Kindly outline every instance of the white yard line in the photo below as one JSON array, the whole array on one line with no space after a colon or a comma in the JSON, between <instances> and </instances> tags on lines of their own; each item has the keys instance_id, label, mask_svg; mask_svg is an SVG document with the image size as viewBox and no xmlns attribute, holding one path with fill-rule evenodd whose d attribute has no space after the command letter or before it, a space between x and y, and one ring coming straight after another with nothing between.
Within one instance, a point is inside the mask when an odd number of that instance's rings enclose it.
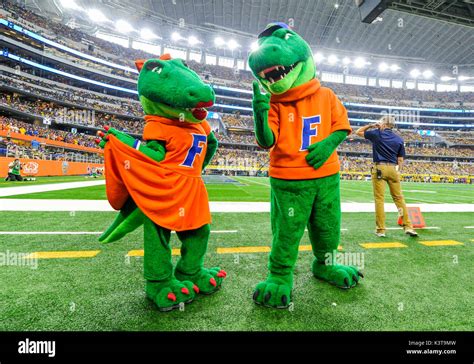
<instances>
[{"instance_id":1,"label":"white yard line","mask_svg":"<svg viewBox=\"0 0 474 364\"><path fill-rule=\"evenodd\" d=\"M414 228L417 230L439 230L442 228L438 227L434 226L435 227L428 227L418 228ZM404 228L402 227L389 227L385 229L388 230L401 230Z\"/></svg>"},{"instance_id":2,"label":"white yard line","mask_svg":"<svg viewBox=\"0 0 474 364\"><path fill-rule=\"evenodd\" d=\"M468 229L474 229L474 226L466 226L463 228Z\"/></svg>"},{"instance_id":3,"label":"white yard line","mask_svg":"<svg viewBox=\"0 0 474 364\"><path fill-rule=\"evenodd\" d=\"M89 231L91 232L79 231L0 231L0 235L99 235L104 233L100 231L96 232ZM211 233L237 233L239 230L211 230ZM172 232L175 233L175 231Z\"/></svg>"},{"instance_id":4,"label":"white yard line","mask_svg":"<svg viewBox=\"0 0 474 364\"><path fill-rule=\"evenodd\" d=\"M240 177L234 177L237 181L245 183L248 185L250 183L261 185L268 187L270 187L270 184L265 183L258 181L258 182L252 179L248 179Z\"/></svg>"},{"instance_id":5,"label":"white yard line","mask_svg":"<svg viewBox=\"0 0 474 364\"><path fill-rule=\"evenodd\" d=\"M105 184L105 180L97 180L95 181L87 181L59 183L45 184L27 186L9 187L5 187L0 189L0 197L27 194L40 192L44 192L62 190L76 188L96 186Z\"/></svg>"},{"instance_id":6,"label":"white yard line","mask_svg":"<svg viewBox=\"0 0 474 364\"><path fill-rule=\"evenodd\" d=\"M74 200L70 199L66 200L48 199L0 199L0 211L94 211L98 212L102 211L107 212L114 211L107 200ZM270 212L270 202L210 202L211 213L257 213ZM423 213L428 212L474 212L474 204L407 204L411 206L419 207ZM342 204L342 212L353 213L365 212L374 213L374 203L348 203L344 202ZM385 212L397 212L396 204L390 203L385 203Z\"/></svg>"},{"instance_id":7,"label":"white yard line","mask_svg":"<svg viewBox=\"0 0 474 364\"><path fill-rule=\"evenodd\" d=\"M68 231L70 232L64 231L0 231L0 235L98 235L103 233L101 232L94 232Z\"/></svg>"}]
</instances>

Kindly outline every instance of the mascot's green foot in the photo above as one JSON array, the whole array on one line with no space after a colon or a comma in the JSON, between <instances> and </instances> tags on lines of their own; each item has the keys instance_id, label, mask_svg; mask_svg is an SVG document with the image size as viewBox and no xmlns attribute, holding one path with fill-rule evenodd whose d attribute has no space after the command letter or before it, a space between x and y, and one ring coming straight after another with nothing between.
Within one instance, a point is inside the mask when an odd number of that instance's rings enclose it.
<instances>
[{"instance_id":1,"label":"mascot's green foot","mask_svg":"<svg viewBox=\"0 0 474 364\"><path fill-rule=\"evenodd\" d=\"M195 284L194 289L196 293L201 293L207 295L214 293L220 289L224 278L228 275L226 272L218 267L214 267L209 269L203 268L197 273L193 275L189 275L175 270L175 275L177 279L184 281L190 281Z\"/></svg>"},{"instance_id":2,"label":"mascot's green foot","mask_svg":"<svg viewBox=\"0 0 474 364\"><path fill-rule=\"evenodd\" d=\"M360 278L364 277L363 275L356 267L352 266L339 265L335 264L331 265L325 265L324 263L320 263L316 260L314 260L312 268L313 275L317 278L328 282L340 288L345 289L351 288L356 286Z\"/></svg>"},{"instance_id":3,"label":"mascot's green foot","mask_svg":"<svg viewBox=\"0 0 474 364\"><path fill-rule=\"evenodd\" d=\"M181 305L191 303L195 297L196 293L193 288L194 284L189 281L180 281L174 278L164 281L147 281L145 290L148 298L154 302L160 311L164 312L179 308Z\"/></svg>"},{"instance_id":4,"label":"mascot's green foot","mask_svg":"<svg viewBox=\"0 0 474 364\"><path fill-rule=\"evenodd\" d=\"M283 309L288 307L291 301L291 292L292 288L291 279L286 279L270 275L267 281L261 282L257 285L253 295L253 299L256 304L274 308Z\"/></svg>"}]
</instances>

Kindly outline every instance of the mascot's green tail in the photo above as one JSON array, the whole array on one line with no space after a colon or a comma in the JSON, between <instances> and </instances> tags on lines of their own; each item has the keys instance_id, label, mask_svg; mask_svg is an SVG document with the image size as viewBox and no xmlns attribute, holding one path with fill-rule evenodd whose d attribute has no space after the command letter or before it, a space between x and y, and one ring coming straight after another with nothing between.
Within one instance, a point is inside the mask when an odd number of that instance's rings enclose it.
<instances>
[{"instance_id":1,"label":"mascot's green tail","mask_svg":"<svg viewBox=\"0 0 474 364\"><path fill-rule=\"evenodd\" d=\"M103 243L110 243L119 240L127 234L132 232L140 226L144 224L145 216L141 210L136 205L132 198L129 198L119 213L114 221L104 233L99 237L99 241Z\"/></svg>"}]
</instances>

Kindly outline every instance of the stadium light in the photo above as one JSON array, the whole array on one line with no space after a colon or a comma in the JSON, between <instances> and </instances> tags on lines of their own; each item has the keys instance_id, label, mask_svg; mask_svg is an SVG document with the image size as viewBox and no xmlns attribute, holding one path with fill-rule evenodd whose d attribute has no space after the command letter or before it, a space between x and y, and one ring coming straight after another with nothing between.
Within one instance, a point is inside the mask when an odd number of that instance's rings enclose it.
<instances>
[{"instance_id":1,"label":"stadium light","mask_svg":"<svg viewBox=\"0 0 474 364\"><path fill-rule=\"evenodd\" d=\"M384 72L388 70L389 68L388 64L384 62L383 62L381 63L380 63L378 67L379 71Z\"/></svg>"},{"instance_id":2,"label":"stadium light","mask_svg":"<svg viewBox=\"0 0 474 364\"><path fill-rule=\"evenodd\" d=\"M76 4L74 0L60 0L61 6L66 9L77 10L82 10L82 8Z\"/></svg>"},{"instance_id":3,"label":"stadium light","mask_svg":"<svg viewBox=\"0 0 474 364\"><path fill-rule=\"evenodd\" d=\"M351 63L351 62L350 58L346 57L344 57L342 61L344 65L347 65Z\"/></svg>"},{"instance_id":4,"label":"stadium light","mask_svg":"<svg viewBox=\"0 0 474 364\"><path fill-rule=\"evenodd\" d=\"M145 40L149 40L159 38L153 31L148 28L143 28L140 32L140 37Z\"/></svg>"},{"instance_id":5,"label":"stadium light","mask_svg":"<svg viewBox=\"0 0 474 364\"><path fill-rule=\"evenodd\" d=\"M314 58L316 62L319 62L323 60L324 58L323 54L319 52L318 51L315 55L314 53Z\"/></svg>"},{"instance_id":6,"label":"stadium light","mask_svg":"<svg viewBox=\"0 0 474 364\"><path fill-rule=\"evenodd\" d=\"M225 41L220 37L217 37L214 39L214 43L217 47L221 47L225 45Z\"/></svg>"},{"instance_id":7,"label":"stadium light","mask_svg":"<svg viewBox=\"0 0 474 364\"><path fill-rule=\"evenodd\" d=\"M433 77L433 72L430 70L425 70L422 74L424 78L430 79L429 78Z\"/></svg>"},{"instance_id":8,"label":"stadium light","mask_svg":"<svg viewBox=\"0 0 474 364\"><path fill-rule=\"evenodd\" d=\"M366 60L362 57L357 57L354 61L354 66L357 68L362 68L367 64Z\"/></svg>"},{"instance_id":9,"label":"stadium light","mask_svg":"<svg viewBox=\"0 0 474 364\"><path fill-rule=\"evenodd\" d=\"M401 67L396 64L392 64L390 67L390 71L395 72L399 70L400 68Z\"/></svg>"},{"instance_id":10,"label":"stadium light","mask_svg":"<svg viewBox=\"0 0 474 364\"><path fill-rule=\"evenodd\" d=\"M339 60L337 56L335 55L330 55L328 58L328 63L330 64L334 64L338 62Z\"/></svg>"},{"instance_id":11,"label":"stadium light","mask_svg":"<svg viewBox=\"0 0 474 364\"><path fill-rule=\"evenodd\" d=\"M100 10L96 9L91 9L87 11L87 13L90 19L97 22L104 22L109 20L107 18Z\"/></svg>"},{"instance_id":12,"label":"stadium light","mask_svg":"<svg viewBox=\"0 0 474 364\"><path fill-rule=\"evenodd\" d=\"M250 47L251 51L254 51L258 49L259 45L257 41L255 41L251 43Z\"/></svg>"},{"instance_id":13,"label":"stadium light","mask_svg":"<svg viewBox=\"0 0 474 364\"><path fill-rule=\"evenodd\" d=\"M171 39L176 42L177 41L181 40L182 39L184 38L177 32L173 32L171 35Z\"/></svg>"},{"instance_id":14,"label":"stadium light","mask_svg":"<svg viewBox=\"0 0 474 364\"><path fill-rule=\"evenodd\" d=\"M339 4L337 3L334 4L335 9L338 9L339 8Z\"/></svg>"},{"instance_id":15,"label":"stadium light","mask_svg":"<svg viewBox=\"0 0 474 364\"><path fill-rule=\"evenodd\" d=\"M232 39L228 41L227 45L230 50L233 50L239 47L240 47L240 43L239 45L234 39Z\"/></svg>"},{"instance_id":16,"label":"stadium light","mask_svg":"<svg viewBox=\"0 0 474 364\"><path fill-rule=\"evenodd\" d=\"M124 33L128 33L134 30L134 28L126 21L122 19L121 19L117 21L116 22L115 27L118 32Z\"/></svg>"},{"instance_id":17,"label":"stadium light","mask_svg":"<svg viewBox=\"0 0 474 364\"><path fill-rule=\"evenodd\" d=\"M463 76L458 76L458 81L465 81L470 79L473 77Z\"/></svg>"},{"instance_id":18,"label":"stadium light","mask_svg":"<svg viewBox=\"0 0 474 364\"><path fill-rule=\"evenodd\" d=\"M410 71L410 76L414 77L415 78L419 77L421 74L421 73L418 69L414 69Z\"/></svg>"},{"instance_id":19,"label":"stadium light","mask_svg":"<svg viewBox=\"0 0 474 364\"><path fill-rule=\"evenodd\" d=\"M188 44L192 46L196 45L197 44L201 43L201 42L198 38L194 36L190 36L188 39Z\"/></svg>"}]
</instances>

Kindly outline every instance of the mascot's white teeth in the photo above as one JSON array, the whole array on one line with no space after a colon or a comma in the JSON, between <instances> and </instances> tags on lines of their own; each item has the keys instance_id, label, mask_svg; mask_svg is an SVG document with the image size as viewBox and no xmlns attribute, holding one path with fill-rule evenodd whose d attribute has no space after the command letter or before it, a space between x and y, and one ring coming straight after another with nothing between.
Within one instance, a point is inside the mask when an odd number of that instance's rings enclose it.
<instances>
[{"instance_id":1,"label":"mascot's white teeth","mask_svg":"<svg viewBox=\"0 0 474 364\"><path fill-rule=\"evenodd\" d=\"M289 66L278 65L267 68L258 73L259 76L264 79L268 80L271 84L276 82L284 78L288 73L292 71L297 64L298 62L295 63Z\"/></svg>"}]
</instances>

